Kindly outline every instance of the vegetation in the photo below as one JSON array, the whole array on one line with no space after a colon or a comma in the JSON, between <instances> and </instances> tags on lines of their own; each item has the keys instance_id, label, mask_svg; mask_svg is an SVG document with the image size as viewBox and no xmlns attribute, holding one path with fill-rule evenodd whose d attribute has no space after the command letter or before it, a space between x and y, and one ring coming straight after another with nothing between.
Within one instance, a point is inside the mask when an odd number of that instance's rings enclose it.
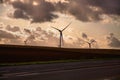
<instances>
[{"instance_id":1,"label":"vegetation","mask_svg":"<svg viewBox=\"0 0 120 80\"><path fill-rule=\"evenodd\" d=\"M17 46L13 45L15 46L9 45L1 45L0 48L1 49L0 52L0 66L11 65L17 65L34 64L43 64L63 62L72 62L76 61L91 60L109 59L118 59L116 58L120 59L120 50L101 49L78 49L68 48L70 49L63 48L47 47L27 46Z\"/></svg>"},{"instance_id":2,"label":"vegetation","mask_svg":"<svg viewBox=\"0 0 120 80\"><path fill-rule=\"evenodd\" d=\"M26 65L30 65L43 64L47 64L60 63L64 63L75 62L79 62L83 61L81 62L86 61L92 61L105 60L109 60L116 59L120 59L120 58L100 58L102 59L98 58L93 58L95 59L84 59L74 60L76 59L72 60L74 59L65 60L61 60L47 61L43 61L29 62L23 62L9 63L2 63L1 62L0 67L7 66L19 66Z\"/></svg>"}]
</instances>

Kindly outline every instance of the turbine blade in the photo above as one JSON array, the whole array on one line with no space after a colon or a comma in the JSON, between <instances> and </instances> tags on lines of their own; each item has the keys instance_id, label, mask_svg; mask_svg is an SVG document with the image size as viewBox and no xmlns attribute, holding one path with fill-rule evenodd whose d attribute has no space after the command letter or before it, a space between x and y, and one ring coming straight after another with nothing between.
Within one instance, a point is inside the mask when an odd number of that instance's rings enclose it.
<instances>
[{"instance_id":1,"label":"turbine blade","mask_svg":"<svg viewBox=\"0 0 120 80\"><path fill-rule=\"evenodd\" d=\"M54 27L51 28L54 28L56 30L60 31L60 30Z\"/></svg>"},{"instance_id":2,"label":"turbine blade","mask_svg":"<svg viewBox=\"0 0 120 80\"><path fill-rule=\"evenodd\" d=\"M63 31L69 27L72 22L71 22L61 31Z\"/></svg>"}]
</instances>

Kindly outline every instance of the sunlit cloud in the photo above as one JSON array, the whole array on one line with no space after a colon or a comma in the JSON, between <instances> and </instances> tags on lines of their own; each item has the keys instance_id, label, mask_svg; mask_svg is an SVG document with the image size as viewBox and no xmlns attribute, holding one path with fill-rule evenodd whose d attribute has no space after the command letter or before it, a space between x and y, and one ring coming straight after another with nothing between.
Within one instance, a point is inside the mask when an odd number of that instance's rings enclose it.
<instances>
[{"instance_id":1,"label":"sunlit cloud","mask_svg":"<svg viewBox=\"0 0 120 80\"><path fill-rule=\"evenodd\" d=\"M17 0L10 0L10 2L15 2Z\"/></svg>"},{"instance_id":2,"label":"sunlit cloud","mask_svg":"<svg viewBox=\"0 0 120 80\"><path fill-rule=\"evenodd\" d=\"M22 2L26 2L24 0L20 0Z\"/></svg>"},{"instance_id":3,"label":"sunlit cloud","mask_svg":"<svg viewBox=\"0 0 120 80\"><path fill-rule=\"evenodd\" d=\"M65 3L69 2L66 0L46 0L44 1L55 3L60 2Z\"/></svg>"},{"instance_id":4,"label":"sunlit cloud","mask_svg":"<svg viewBox=\"0 0 120 80\"><path fill-rule=\"evenodd\" d=\"M41 3L39 3L35 1L33 1L33 5L36 6L40 4Z\"/></svg>"}]
</instances>

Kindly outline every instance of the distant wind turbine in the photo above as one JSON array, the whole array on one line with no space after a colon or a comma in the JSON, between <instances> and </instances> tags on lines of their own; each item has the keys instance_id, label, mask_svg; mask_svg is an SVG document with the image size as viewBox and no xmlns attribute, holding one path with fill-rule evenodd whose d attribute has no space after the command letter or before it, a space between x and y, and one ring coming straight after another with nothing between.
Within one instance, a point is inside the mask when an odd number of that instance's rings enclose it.
<instances>
[{"instance_id":1,"label":"distant wind turbine","mask_svg":"<svg viewBox=\"0 0 120 80\"><path fill-rule=\"evenodd\" d=\"M63 31L64 31L69 27L72 22L70 22L65 28L61 30L57 28L53 27L51 28L53 28L58 31L59 31L60 35L60 37L59 40L60 38L59 45L60 49L62 47L63 39Z\"/></svg>"},{"instance_id":2,"label":"distant wind turbine","mask_svg":"<svg viewBox=\"0 0 120 80\"><path fill-rule=\"evenodd\" d=\"M89 48L92 48L92 44L97 41L93 40L95 39L91 39L90 41L85 41L89 46Z\"/></svg>"},{"instance_id":3,"label":"distant wind turbine","mask_svg":"<svg viewBox=\"0 0 120 80\"><path fill-rule=\"evenodd\" d=\"M85 41L83 42L86 42L89 46L89 48L92 48L92 44L97 42L93 39L89 39L87 35L88 34L82 33L82 37L88 41L83 40Z\"/></svg>"}]
</instances>

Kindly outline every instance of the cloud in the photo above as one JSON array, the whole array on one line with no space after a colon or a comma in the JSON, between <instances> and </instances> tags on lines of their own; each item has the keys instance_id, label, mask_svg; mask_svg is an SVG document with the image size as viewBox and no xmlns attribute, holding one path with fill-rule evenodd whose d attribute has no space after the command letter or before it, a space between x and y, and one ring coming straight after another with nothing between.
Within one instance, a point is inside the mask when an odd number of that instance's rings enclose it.
<instances>
[{"instance_id":1,"label":"cloud","mask_svg":"<svg viewBox=\"0 0 120 80\"><path fill-rule=\"evenodd\" d=\"M65 2L58 1L55 3L52 2L47 0L5 0L5 2L11 4L15 10L14 10L13 14L9 14L9 17L20 19L24 19L29 20L33 23L36 22L40 22L51 21L56 18L58 18L58 15L53 12L58 12L66 14L69 14L73 16L77 19L84 22L101 21L105 19L104 15L112 17L114 20L118 20L114 17L118 16L117 17L119 16L120 18L120 10L119 3L120 5L120 0L95 0L97 1L91 0L65 0Z\"/></svg>"},{"instance_id":2,"label":"cloud","mask_svg":"<svg viewBox=\"0 0 120 80\"><path fill-rule=\"evenodd\" d=\"M86 33L82 33L82 37L86 39L88 38L87 34Z\"/></svg>"},{"instance_id":3,"label":"cloud","mask_svg":"<svg viewBox=\"0 0 120 80\"><path fill-rule=\"evenodd\" d=\"M19 0L13 0L15 1L10 0L6 0L7 3L8 1L10 5L11 4L15 10L14 10L13 14L9 14L9 17L20 19L32 20L31 21L32 23L37 22L38 22L52 21L52 19L59 17L53 13L55 11L55 7L51 4L53 3L47 2L44 0L21 0L23 1Z\"/></svg>"},{"instance_id":4,"label":"cloud","mask_svg":"<svg viewBox=\"0 0 120 80\"><path fill-rule=\"evenodd\" d=\"M20 28L16 26L12 27L10 26L12 25L7 25L7 27L4 23L0 23L2 24L1 27L3 28L0 28L0 43L3 42L1 43L8 44L18 44L22 43L20 42L22 38L21 39L20 32ZM17 32L19 33L16 33Z\"/></svg>"},{"instance_id":5,"label":"cloud","mask_svg":"<svg viewBox=\"0 0 120 80\"><path fill-rule=\"evenodd\" d=\"M3 30L0 30L0 38L3 39L17 39L18 37L14 35L13 34Z\"/></svg>"},{"instance_id":6,"label":"cloud","mask_svg":"<svg viewBox=\"0 0 120 80\"><path fill-rule=\"evenodd\" d=\"M2 43L7 44L22 45L25 45L25 42L23 41L26 41L26 45L39 46L48 46L52 47L50 46L58 47L59 43L59 38L56 34L55 36L55 33L49 30L49 31L44 30L40 27L36 27L38 28L29 29L29 28L20 29L21 31L21 33L17 33L12 31L12 32L8 30L5 28L2 30L0 30L0 36L1 34L0 38L1 40L0 42L4 42ZM76 38L72 36L63 35L67 37L64 37L64 43L63 47L70 48L70 47L73 48L86 48L87 46L87 44L85 44L84 40L80 38ZM10 24L9 27L11 28Z\"/></svg>"},{"instance_id":7,"label":"cloud","mask_svg":"<svg viewBox=\"0 0 120 80\"><path fill-rule=\"evenodd\" d=\"M108 41L108 45L111 47L114 47L119 48L120 46L120 40L119 39L115 37L113 33L112 33L107 37Z\"/></svg>"},{"instance_id":8,"label":"cloud","mask_svg":"<svg viewBox=\"0 0 120 80\"><path fill-rule=\"evenodd\" d=\"M24 31L25 33L32 34L32 32L28 29L25 28Z\"/></svg>"},{"instance_id":9,"label":"cloud","mask_svg":"<svg viewBox=\"0 0 120 80\"><path fill-rule=\"evenodd\" d=\"M4 25L1 21L0 24L0 29L4 27Z\"/></svg>"},{"instance_id":10,"label":"cloud","mask_svg":"<svg viewBox=\"0 0 120 80\"><path fill-rule=\"evenodd\" d=\"M13 14L9 15L9 17L14 18L20 19L19 18L28 20L29 18L22 10L18 9L16 10L15 10Z\"/></svg>"},{"instance_id":11,"label":"cloud","mask_svg":"<svg viewBox=\"0 0 120 80\"><path fill-rule=\"evenodd\" d=\"M89 2L89 6L90 5L101 8L103 11L103 13L108 14L116 15L120 15L120 8L119 3L120 5L120 0L104 0L100 1L100 0L95 1L91 0L86 0Z\"/></svg>"},{"instance_id":12,"label":"cloud","mask_svg":"<svg viewBox=\"0 0 120 80\"><path fill-rule=\"evenodd\" d=\"M50 31L46 32L48 31L42 29L39 27L35 28L33 29L35 30L30 30L26 28L24 29L25 33L23 33L24 37L26 35L26 37L24 39L26 44L29 45L42 46L57 46L58 44L59 39L55 36L54 37L54 33ZM26 34L27 32L29 34Z\"/></svg>"},{"instance_id":13,"label":"cloud","mask_svg":"<svg viewBox=\"0 0 120 80\"><path fill-rule=\"evenodd\" d=\"M95 21L100 21L104 19L103 15L105 15L113 17L113 15L116 16L120 16L120 10L119 3L120 5L120 0L66 0L70 3L64 3L64 4L60 2L57 4L57 7L59 11L64 12L65 12L72 15L77 19L84 22Z\"/></svg>"},{"instance_id":14,"label":"cloud","mask_svg":"<svg viewBox=\"0 0 120 80\"><path fill-rule=\"evenodd\" d=\"M20 28L16 26L12 27L9 25L7 25L6 28L6 30L13 32L17 32L20 31Z\"/></svg>"},{"instance_id":15,"label":"cloud","mask_svg":"<svg viewBox=\"0 0 120 80\"><path fill-rule=\"evenodd\" d=\"M3 0L0 0L0 4L3 3Z\"/></svg>"}]
</instances>

